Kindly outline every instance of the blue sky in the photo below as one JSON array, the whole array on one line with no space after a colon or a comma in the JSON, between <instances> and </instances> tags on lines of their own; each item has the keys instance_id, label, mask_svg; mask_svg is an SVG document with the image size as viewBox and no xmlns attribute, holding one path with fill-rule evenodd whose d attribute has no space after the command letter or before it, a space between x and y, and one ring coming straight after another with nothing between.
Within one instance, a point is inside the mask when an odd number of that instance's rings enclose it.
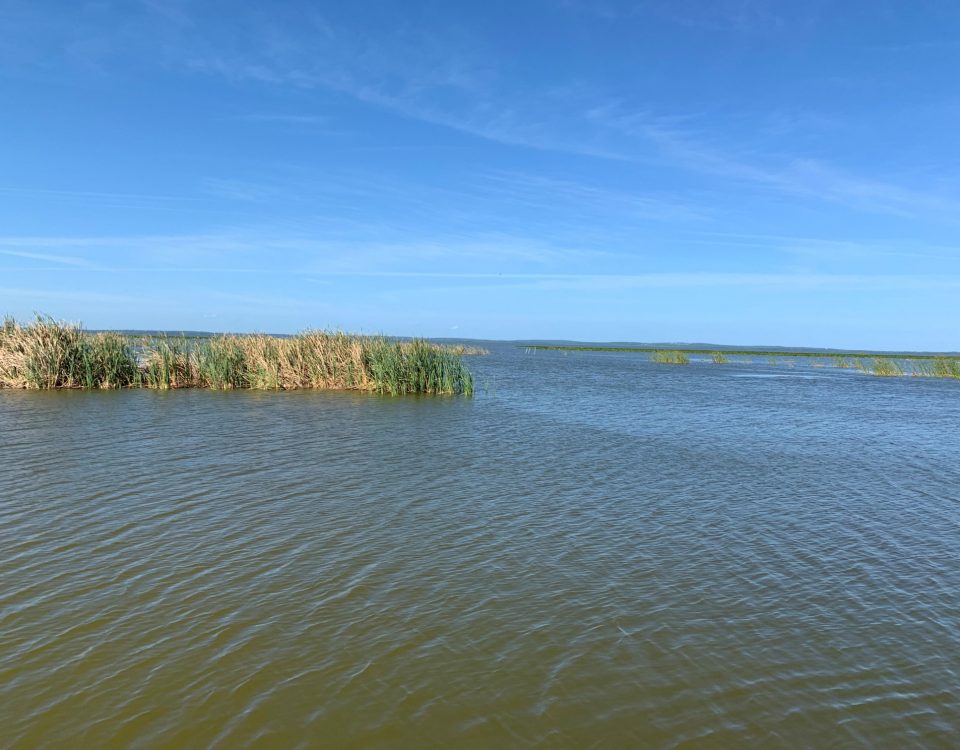
<instances>
[{"instance_id":1,"label":"blue sky","mask_svg":"<svg viewBox=\"0 0 960 750\"><path fill-rule=\"evenodd\" d=\"M0 0L0 311L26 318L38 310L94 327L291 331L313 326L428 336L664 341L960 350L960 85L960 3L945 1L529 0L522 2L250 2Z\"/></svg>"}]
</instances>

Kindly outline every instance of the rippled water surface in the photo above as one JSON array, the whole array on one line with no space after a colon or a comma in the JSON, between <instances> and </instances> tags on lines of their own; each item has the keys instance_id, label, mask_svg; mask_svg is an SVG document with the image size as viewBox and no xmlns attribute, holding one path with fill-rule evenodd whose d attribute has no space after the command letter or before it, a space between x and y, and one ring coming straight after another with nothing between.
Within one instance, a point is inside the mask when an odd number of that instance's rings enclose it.
<instances>
[{"instance_id":1,"label":"rippled water surface","mask_svg":"<svg viewBox=\"0 0 960 750\"><path fill-rule=\"evenodd\" d=\"M179 748L203 747L510 748L956 747L960 733L960 383L908 378L883 379L837 370L761 365L654 365L636 354L536 352L498 344L490 356L469 360L481 387L475 398L394 398L340 393L158 392L62 393L0 392L0 747Z\"/></svg>"}]
</instances>

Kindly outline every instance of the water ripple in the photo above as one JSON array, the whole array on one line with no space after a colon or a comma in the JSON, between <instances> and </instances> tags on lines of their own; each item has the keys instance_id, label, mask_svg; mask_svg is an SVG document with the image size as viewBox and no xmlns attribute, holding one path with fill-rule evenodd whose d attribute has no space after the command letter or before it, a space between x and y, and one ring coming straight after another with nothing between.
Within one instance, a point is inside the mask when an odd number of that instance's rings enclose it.
<instances>
[{"instance_id":1,"label":"water ripple","mask_svg":"<svg viewBox=\"0 0 960 750\"><path fill-rule=\"evenodd\" d=\"M960 401L955 384L876 379L798 368L768 379L762 366L655 367L632 355L537 353L496 346L494 354L476 362L478 382L490 384L476 399L391 399L363 394L283 393L0 393L0 747L572 747L952 747L960 728L960 462Z\"/></svg>"}]
</instances>

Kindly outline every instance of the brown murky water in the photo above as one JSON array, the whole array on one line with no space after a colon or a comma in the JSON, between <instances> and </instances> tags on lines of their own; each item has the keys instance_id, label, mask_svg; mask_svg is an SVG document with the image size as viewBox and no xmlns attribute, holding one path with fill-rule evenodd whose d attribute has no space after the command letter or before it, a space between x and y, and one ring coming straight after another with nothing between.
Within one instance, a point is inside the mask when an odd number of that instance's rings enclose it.
<instances>
[{"instance_id":1,"label":"brown murky water","mask_svg":"<svg viewBox=\"0 0 960 750\"><path fill-rule=\"evenodd\" d=\"M631 354L537 352L498 345L490 357L470 360L481 388L475 399L387 398L345 393L0 393L0 747L179 748L508 748L956 747L960 720L960 383L876 378L850 372L744 365L657 366Z\"/></svg>"}]
</instances>

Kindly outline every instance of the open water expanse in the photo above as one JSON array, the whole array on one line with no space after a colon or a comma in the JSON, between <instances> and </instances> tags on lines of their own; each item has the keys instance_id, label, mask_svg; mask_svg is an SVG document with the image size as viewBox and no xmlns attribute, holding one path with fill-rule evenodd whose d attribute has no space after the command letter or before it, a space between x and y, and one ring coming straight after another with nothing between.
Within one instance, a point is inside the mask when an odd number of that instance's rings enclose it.
<instances>
[{"instance_id":1,"label":"open water expanse","mask_svg":"<svg viewBox=\"0 0 960 750\"><path fill-rule=\"evenodd\" d=\"M491 356L468 359L479 385L475 398L395 397L323 392L0 392L0 747L23 748L799 748L953 748L960 744L960 382L881 377L799 364L657 365L638 354L537 351L495 344Z\"/></svg>"}]
</instances>

